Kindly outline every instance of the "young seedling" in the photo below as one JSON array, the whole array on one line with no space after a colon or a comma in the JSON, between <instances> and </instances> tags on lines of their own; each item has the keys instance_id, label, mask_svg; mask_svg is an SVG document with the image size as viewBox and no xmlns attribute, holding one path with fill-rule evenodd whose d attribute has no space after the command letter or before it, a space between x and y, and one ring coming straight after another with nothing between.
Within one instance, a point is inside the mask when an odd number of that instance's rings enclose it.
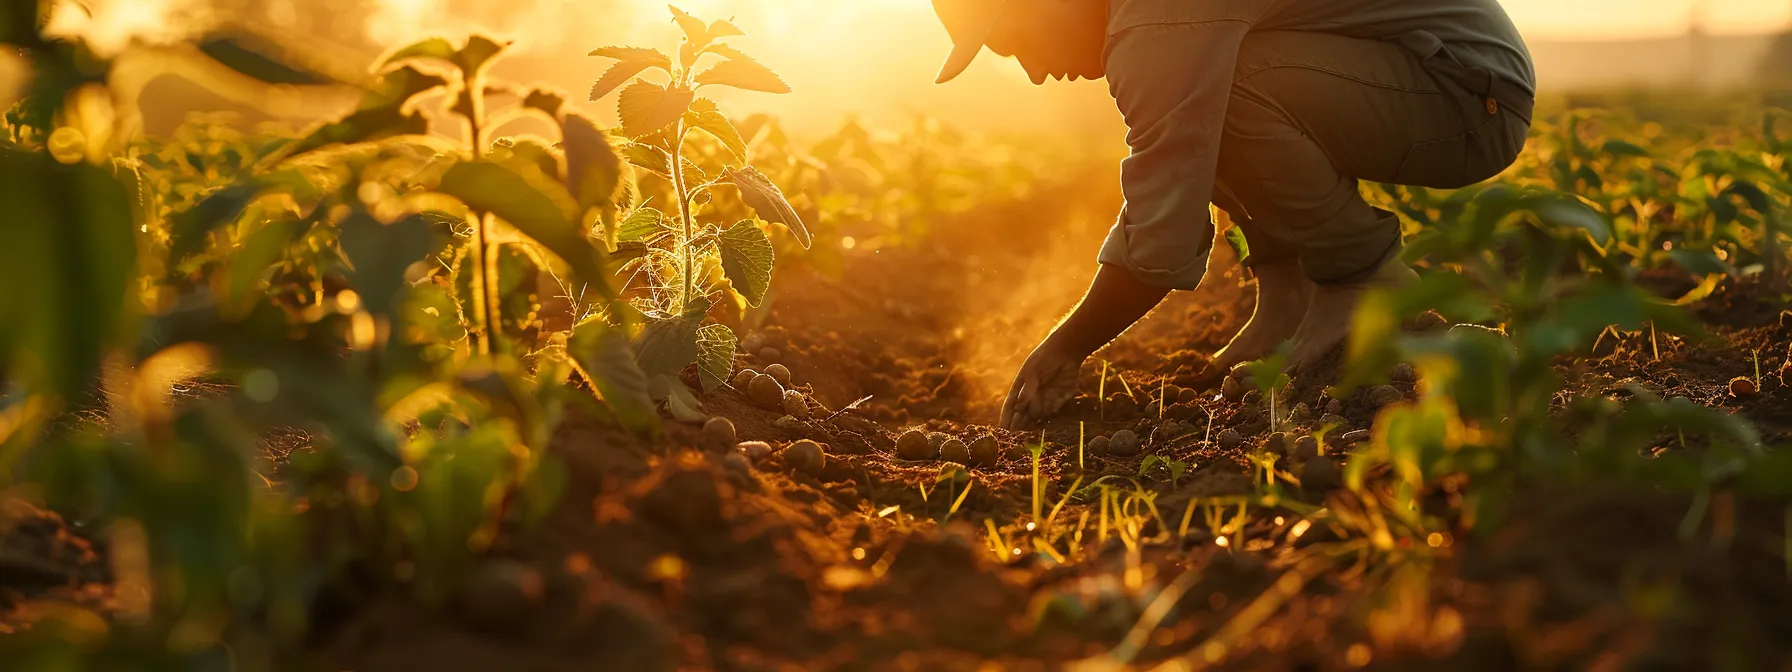
<instances>
[{"instance_id":1,"label":"young seedling","mask_svg":"<svg viewBox=\"0 0 1792 672\"><path fill-rule=\"evenodd\" d=\"M1083 470L1085 466L1084 456L1086 444L1086 422L1079 421L1078 461L1078 466L1079 470Z\"/></svg>"},{"instance_id":2,"label":"young seedling","mask_svg":"<svg viewBox=\"0 0 1792 672\"><path fill-rule=\"evenodd\" d=\"M1040 461L1045 445L1045 435L1042 429L1039 441L1027 445L1031 461L1031 468L1032 520L1036 522L1041 521L1041 501Z\"/></svg>"},{"instance_id":3,"label":"young seedling","mask_svg":"<svg viewBox=\"0 0 1792 672\"><path fill-rule=\"evenodd\" d=\"M1109 370L1109 362L1103 359L1101 376L1098 385L1098 419L1105 420L1105 388Z\"/></svg>"},{"instance_id":4,"label":"young seedling","mask_svg":"<svg viewBox=\"0 0 1792 672\"><path fill-rule=\"evenodd\" d=\"M1279 420L1277 416L1277 392L1287 385L1289 378L1283 371L1289 349L1288 345L1284 344L1273 354L1248 365L1253 379L1256 383L1267 401L1270 421L1270 432L1278 431Z\"/></svg>"}]
</instances>

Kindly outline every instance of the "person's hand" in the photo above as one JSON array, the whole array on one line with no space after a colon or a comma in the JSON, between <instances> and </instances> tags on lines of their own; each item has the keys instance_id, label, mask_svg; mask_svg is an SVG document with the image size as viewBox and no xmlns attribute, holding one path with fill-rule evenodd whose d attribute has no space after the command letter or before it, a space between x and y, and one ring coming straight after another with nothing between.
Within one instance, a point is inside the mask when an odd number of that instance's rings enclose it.
<instances>
[{"instance_id":1,"label":"person's hand","mask_svg":"<svg viewBox=\"0 0 1792 672\"><path fill-rule=\"evenodd\" d=\"M1077 380L1082 365L1087 358L1087 354L1080 354L1049 337L1029 355L1021 367L1004 402L1000 423L1003 428L1019 429L1043 420L1059 411L1077 392Z\"/></svg>"}]
</instances>

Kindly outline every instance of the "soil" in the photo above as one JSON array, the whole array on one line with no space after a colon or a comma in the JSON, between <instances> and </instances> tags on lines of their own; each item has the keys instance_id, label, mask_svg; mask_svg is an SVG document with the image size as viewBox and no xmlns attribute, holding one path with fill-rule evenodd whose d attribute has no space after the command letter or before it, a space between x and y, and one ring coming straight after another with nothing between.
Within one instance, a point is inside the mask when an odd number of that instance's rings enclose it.
<instances>
[{"instance_id":1,"label":"soil","mask_svg":"<svg viewBox=\"0 0 1792 672\"><path fill-rule=\"evenodd\" d=\"M1364 510L1349 492L1310 487L1279 506L1255 507L1238 530L1216 539L1199 511L1184 531L1184 513L1196 498L1252 493L1253 453L1272 429L1255 391L1227 400L1209 358L1251 314L1250 280L1220 244L1200 290L1178 293L1083 367L1082 394L1046 427L1038 466L1024 446L1041 435L992 429L1012 371L1084 289L1119 195L1102 179L1016 203L990 205L944 225L917 247L850 249L837 275L786 263L754 333L792 373L794 389L811 399L811 418L797 421L728 387L702 399L707 412L731 419L740 441L767 441L773 452L758 458L722 449L699 428L673 425L661 441L645 441L583 416L563 423L552 445L568 476L566 496L546 519L503 536L464 587L444 604L422 604L396 589L377 590L353 608L316 618L309 663L340 670L812 670L1064 669L1076 662L1186 663L1173 669L1785 669L1792 665L1792 588L1783 546L1787 504L1723 494L1714 523L1683 539L1690 497L1619 486L1525 493L1493 533L1428 539L1432 553L1394 544L1368 565L1353 553L1309 554L1338 531L1300 520L1298 512L1322 501L1337 512ZM1607 335L1593 358L1561 364L1574 387L1616 396L1642 389L1729 410L1757 423L1769 446L1792 443L1792 390L1775 374L1791 354L1792 324L1758 286L1730 285L1697 307L1713 338L1703 342L1650 333ZM1343 422L1326 449L1341 456L1352 431L1369 427L1380 404L1415 395L1411 375L1334 400L1323 395L1336 364L1297 381L1286 404L1305 404L1306 414L1277 444L1294 446L1322 422ZM0 579L19 623L26 605L75 597L86 585L104 585L104 567L77 537L16 567L0 552ZM1133 546L1101 526L1097 498L1065 495L1104 476L1133 478L1156 497ZM1002 456L992 464L897 459L896 436L911 428L972 442L994 434ZM1062 522L1086 518L1074 562L1032 546L1034 507ZM1133 430L1146 448L1133 456L1077 454L1078 440ZM780 452L799 439L819 441L826 453L819 466ZM1729 379L1752 373L1756 356L1764 375L1754 395L1731 396ZM57 524L37 534L18 523L4 540L76 537ZM1302 457L1277 469L1321 481L1326 470ZM1174 479L1167 465L1139 474L1150 456L1187 465ZM750 353L737 363L763 372L769 363Z\"/></svg>"}]
</instances>

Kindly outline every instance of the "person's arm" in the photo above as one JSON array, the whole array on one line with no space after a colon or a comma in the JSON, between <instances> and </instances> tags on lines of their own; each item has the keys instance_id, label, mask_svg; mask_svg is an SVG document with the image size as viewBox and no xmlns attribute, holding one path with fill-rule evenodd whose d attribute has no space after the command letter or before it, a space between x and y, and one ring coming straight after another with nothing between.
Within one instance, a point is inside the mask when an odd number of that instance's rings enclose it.
<instances>
[{"instance_id":1,"label":"person's arm","mask_svg":"<svg viewBox=\"0 0 1792 672\"><path fill-rule=\"evenodd\" d=\"M1071 355L1083 359L1112 340L1144 316L1167 296L1169 289L1143 283L1125 270L1109 264L1102 264L1081 302L1047 339Z\"/></svg>"}]
</instances>

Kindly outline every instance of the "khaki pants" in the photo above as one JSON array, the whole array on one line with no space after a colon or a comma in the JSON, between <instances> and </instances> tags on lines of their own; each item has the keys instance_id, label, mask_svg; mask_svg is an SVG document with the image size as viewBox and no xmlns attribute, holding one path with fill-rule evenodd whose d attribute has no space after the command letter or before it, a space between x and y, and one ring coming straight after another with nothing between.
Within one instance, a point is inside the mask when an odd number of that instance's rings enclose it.
<instances>
[{"instance_id":1,"label":"khaki pants","mask_svg":"<svg viewBox=\"0 0 1792 672\"><path fill-rule=\"evenodd\" d=\"M1322 283L1350 282L1366 276L1400 251L1400 225L1391 213L1370 207L1359 194L1358 180L1440 188L1458 188L1488 179L1510 165L1522 149L1529 126L1528 100L1498 106L1421 61L1419 55L1398 43L1307 32L1251 32L1243 42L1225 123L1213 201L1244 229L1253 264L1299 262L1309 278ZM1200 67L1171 61L1165 66Z\"/></svg>"}]
</instances>

